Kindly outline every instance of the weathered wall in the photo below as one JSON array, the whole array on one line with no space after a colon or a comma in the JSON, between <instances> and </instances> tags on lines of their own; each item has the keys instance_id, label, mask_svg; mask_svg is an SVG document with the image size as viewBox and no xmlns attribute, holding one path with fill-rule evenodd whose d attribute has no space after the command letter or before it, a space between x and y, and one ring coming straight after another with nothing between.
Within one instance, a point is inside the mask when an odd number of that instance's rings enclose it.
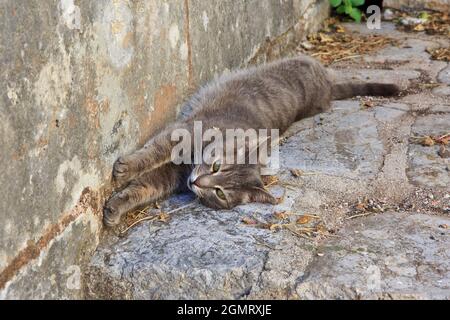
<instances>
[{"instance_id":1,"label":"weathered wall","mask_svg":"<svg viewBox=\"0 0 450 320\"><path fill-rule=\"evenodd\" d=\"M382 3L387 7L398 9L428 9L440 11L445 12L450 12L450 0L386 0Z\"/></svg>"},{"instance_id":2,"label":"weathered wall","mask_svg":"<svg viewBox=\"0 0 450 320\"><path fill-rule=\"evenodd\" d=\"M149 135L177 115L177 108L190 90L206 81L216 74L250 62L260 61L307 32L316 28L328 13L328 0L156 0L152 1L110 0L59 0L25 1L1 0L0 5L0 178L0 298L82 298L80 271L97 244L101 228L101 207L108 190L112 163L119 154L129 152L144 142ZM276 41L281 34L284 41Z\"/></svg>"}]
</instances>

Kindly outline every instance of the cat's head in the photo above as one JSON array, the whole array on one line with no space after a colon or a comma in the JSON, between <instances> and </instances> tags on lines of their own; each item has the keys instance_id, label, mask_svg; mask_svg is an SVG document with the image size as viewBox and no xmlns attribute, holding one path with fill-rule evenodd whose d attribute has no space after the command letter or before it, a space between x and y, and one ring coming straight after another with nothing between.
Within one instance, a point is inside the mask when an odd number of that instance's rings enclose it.
<instances>
[{"instance_id":1,"label":"cat's head","mask_svg":"<svg viewBox=\"0 0 450 320\"><path fill-rule=\"evenodd\" d=\"M216 209L229 209L241 204L256 202L276 204L277 200L269 192L264 189L264 185L261 179L259 165L249 164L228 164L220 159L218 159L209 164L206 163L195 166L187 182L188 186L199 198L203 205Z\"/></svg>"}]
</instances>

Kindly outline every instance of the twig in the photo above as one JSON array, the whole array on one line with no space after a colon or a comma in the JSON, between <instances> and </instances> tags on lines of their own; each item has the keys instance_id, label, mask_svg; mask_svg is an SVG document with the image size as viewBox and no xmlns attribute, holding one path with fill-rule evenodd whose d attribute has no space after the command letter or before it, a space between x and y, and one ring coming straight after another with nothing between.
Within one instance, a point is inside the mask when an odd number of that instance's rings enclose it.
<instances>
[{"instance_id":1,"label":"twig","mask_svg":"<svg viewBox=\"0 0 450 320\"><path fill-rule=\"evenodd\" d=\"M125 234L126 232L136 225L144 221L150 220L151 221L156 219L157 217L158 219L158 215L154 215L156 216L150 216L144 217L134 222L129 226L127 228L120 232L121 235ZM195 200L183 206L172 210L166 213L167 214L171 214L175 212L179 211L188 207L192 205L195 201Z\"/></svg>"},{"instance_id":2,"label":"twig","mask_svg":"<svg viewBox=\"0 0 450 320\"><path fill-rule=\"evenodd\" d=\"M277 179L273 181L264 186L266 188L275 184L279 182L279 180Z\"/></svg>"},{"instance_id":3,"label":"twig","mask_svg":"<svg viewBox=\"0 0 450 320\"><path fill-rule=\"evenodd\" d=\"M351 216L346 218L346 220L354 219L355 218L368 216L374 214L374 212L367 212L369 213L364 213Z\"/></svg>"},{"instance_id":4,"label":"twig","mask_svg":"<svg viewBox=\"0 0 450 320\"><path fill-rule=\"evenodd\" d=\"M301 237L310 241L314 241L314 239L304 234L298 232L287 226L286 225L286 229L293 233L295 235Z\"/></svg>"},{"instance_id":5,"label":"twig","mask_svg":"<svg viewBox=\"0 0 450 320\"><path fill-rule=\"evenodd\" d=\"M252 234L252 238L259 244L265 246L270 249L273 250L280 250L276 248L258 239L254 236Z\"/></svg>"}]
</instances>

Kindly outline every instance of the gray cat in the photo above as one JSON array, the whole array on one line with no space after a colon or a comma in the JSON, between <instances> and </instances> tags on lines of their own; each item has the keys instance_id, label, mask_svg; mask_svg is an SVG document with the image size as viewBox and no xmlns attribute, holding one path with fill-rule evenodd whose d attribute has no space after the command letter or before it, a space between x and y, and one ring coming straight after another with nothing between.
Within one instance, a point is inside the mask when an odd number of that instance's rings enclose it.
<instances>
[{"instance_id":1,"label":"gray cat","mask_svg":"<svg viewBox=\"0 0 450 320\"><path fill-rule=\"evenodd\" d=\"M234 164L226 162L223 155L218 155L218 160L210 164L190 165L186 164L176 165L171 160L172 149L178 142L171 139L172 130L183 128L193 133L193 121L202 121L204 130L211 128L222 130L238 128L245 129L278 129L281 135L293 122L329 110L331 100L370 95L377 96L391 96L399 93L399 88L393 84L369 83L336 83L328 71L317 61L306 56L300 56L296 58L283 60L257 67L237 71L219 78L201 89L186 102L185 107L194 110L189 117L175 122L151 138L143 148L129 155L120 157L113 166L113 177L119 189L106 203L104 209L104 223L109 226L117 225L122 215L134 208L157 200L186 187L192 190L204 205L218 209L228 209L241 204L250 202L277 203L276 199L265 190L260 176L260 164Z\"/></svg>"}]
</instances>

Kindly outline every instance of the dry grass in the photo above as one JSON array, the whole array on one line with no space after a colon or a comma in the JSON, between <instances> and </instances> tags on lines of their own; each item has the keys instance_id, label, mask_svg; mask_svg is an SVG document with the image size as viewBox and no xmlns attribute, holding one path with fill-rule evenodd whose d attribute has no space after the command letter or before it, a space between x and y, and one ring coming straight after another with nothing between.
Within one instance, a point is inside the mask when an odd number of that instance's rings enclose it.
<instances>
[{"instance_id":1,"label":"dry grass","mask_svg":"<svg viewBox=\"0 0 450 320\"><path fill-rule=\"evenodd\" d=\"M322 30L318 33L308 37L308 41L300 44L298 51L305 53L319 60L325 65L329 65L336 62L358 58L364 55L381 49L389 45L396 44L396 40L379 35L363 35L356 33L347 32L343 26L336 20L332 18L326 22L327 27Z\"/></svg>"}]
</instances>

